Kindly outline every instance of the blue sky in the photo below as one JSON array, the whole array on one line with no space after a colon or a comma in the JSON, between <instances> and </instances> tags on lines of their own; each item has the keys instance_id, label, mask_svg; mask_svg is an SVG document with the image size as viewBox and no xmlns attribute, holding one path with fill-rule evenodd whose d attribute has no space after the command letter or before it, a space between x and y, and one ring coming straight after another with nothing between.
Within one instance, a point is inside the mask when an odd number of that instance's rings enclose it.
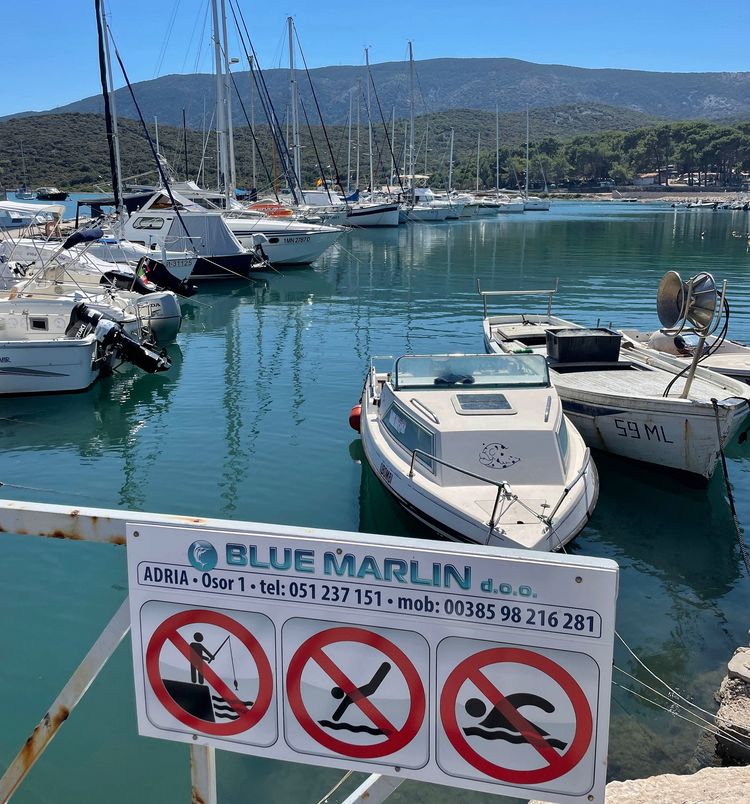
<instances>
[{"instance_id":1,"label":"blue sky","mask_svg":"<svg viewBox=\"0 0 750 804\"><path fill-rule=\"evenodd\" d=\"M413 40L416 59L443 57L509 57L544 63L666 71L750 71L750 56L744 42L750 29L750 3L745 0L718 4L700 0L633 0L627 3L607 0L427 0L286 0L282 3L239 0L263 68L285 65L285 16L293 15L309 66L363 63L363 47L369 44L371 62L406 59L408 38ZM3 86L0 95L0 114L52 108L99 92L94 0L38 0L34 3L5 0L0 6L4 32L0 63ZM209 27L203 27L209 0L107 0L113 33L132 80L146 80L162 74L211 70Z\"/></svg>"}]
</instances>

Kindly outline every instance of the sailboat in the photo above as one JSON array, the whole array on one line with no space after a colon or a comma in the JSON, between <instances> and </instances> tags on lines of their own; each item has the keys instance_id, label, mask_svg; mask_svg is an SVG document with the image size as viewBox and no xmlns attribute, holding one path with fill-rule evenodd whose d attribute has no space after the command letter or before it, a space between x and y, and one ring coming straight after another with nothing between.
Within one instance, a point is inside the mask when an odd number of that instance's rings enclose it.
<instances>
[{"instance_id":1,"label":"sailboat","mask_svg":"<svg viewBox=\"0 0 750 804\"><path fill-rule=\"evenodd\" d=\"M526 160L525 183L525 188L523 198L525 211L549 211L551 202L547 199L543 199L537 196L529 196L529 175L530 169L529 146L529 110L527 106L526 115Z\"/></svg>"}]
</instances>

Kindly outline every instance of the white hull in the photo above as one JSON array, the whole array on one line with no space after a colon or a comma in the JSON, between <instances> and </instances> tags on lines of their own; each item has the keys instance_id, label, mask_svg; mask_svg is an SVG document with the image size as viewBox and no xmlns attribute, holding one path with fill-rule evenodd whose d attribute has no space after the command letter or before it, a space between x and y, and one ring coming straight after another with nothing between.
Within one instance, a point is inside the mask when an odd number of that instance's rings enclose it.
<instances>
[{"instance_id":1,"label":"white hull","mask_svg":"<svg viewBox=\"0 0 750 804\"><path fill-rule=\"evenodd\" d=\"M523 213L525 210L525 205L523 201L510 201L512 202L499 203L496 210L500 214L514 214Z\"/></svg>"},{"instance_id":2,"label":"white hull","mask_svg":"<svg viewBox=\"0 0 750 804\"><path fill-rule=\"evenodd\" d=\"M233 234L246 249L251 250L255 247L254 237L262 233L269 241L262 244L263 250L273 266L288 264L309 264L319 257L339 238L341 231L328 226L315 229L297 224L270 225L266 226L263 220L246 219L240 218L227 218L226 222Z\"/></svg>"},{"instance_id":3,"label":"white hull","mask_svg":"<svg viewBox=\"0 0 750 804\"><path fill-rule=\"evenodd\" d=\"M360 207L354 206L349 211L346 217L346 225L357 227L393 227L399 225L399 214L398 205L394 204L369 206Z\"/></svg>"},{"instance_id":4,"label":"white hull","mask_svg":"<svg viewBox=\"0 0 750 804\"><path fill-rule=\"evenodd\" d=\"M420 207L418 206L407 209L407 222L437 222L447 220L449 210L447 208L435 207Z\"/></svg>"},{"instance_id":5,"label":"white hull","mask_svg":"<svg viewBox=\"0 0 750 804\"><path fill-rule=\"evenodd\" d=\"M365 455L371 468L386 488L408 512L442 536L453 541L474 543L513 548L524 547L517 541L501 537L494 530L492 537L488 540L489 529L487 521L471 517L422 487L417 474L411 480L408 476L409 467L406 462L395 460L392 451L383 449L373 435L373 429L377 423L365 423L365 407L363 403L362 424L362 441ZM560 549L572 540L587 524L598 498L598 475L594 462L590 461L580 493L565 512L560 512L554 521L554 532L541 525L529 524L522 526L531 545L528 549L550 552Z\"/></svg>"},{"instance_id":6,"label":"white hull","mask_svg":"<svg viewBox=\"0 0 750 804\"><path fill-rule=\"evenodd\" d=\"M548 211L550 208L550 201L548 200L536 198L529 198L524 200L524 211Z\"/></svg>"},{"instance_id":7,"label":"white hull","mask_svg":"<svg viewBox=\"0 0 750 804\"><path fill-rule=\"evenodd\" d=\"M683 367L663 358L634 355L632 349L622 359L645 365L646 372L633 371L627 385L608 372L574 373L549 372L566 413L590 447L605 450L623 457L652 464L708 480L713 474L719 454L716 419L710 397L717 397L722 446L733 438L750 411L750 390L741 383L699 368L688 400L679 398L683 380L678 380L669 398L660 396L668 383ZM498 316L483 320L485 349L492 353L512 353L517 344L503 344L490 335L490 328L502 320L518 319L518 316ZM530 315L524 317L528 325L547 322L549 326L575 326L561 319ZM533 350L546 355L545 346ZM614 387L621 385L619 390L607 390L608 384ZM647 371L649 366L653 368L654 375Z\"/></svg>"},{"instance_id":8,"label":"white hull","mask_svg":"<svg viewBox=\"0 0 750 804\"><path fill-rule=\"evenodd\" d=\"M97 350L97 341L93 334L79 340L15 341L0 340L0 395L41 394L81 391L92 385L99 375L99 368L93 363Z\"/></svg>"},{"instance_id":9,"label":"white hull","mask_svg":"<svg viewBox=\"0 0 750 804\"><path fill-rule=\"evenodd\" d=\"M550 386L524 390L503 388L502 399L517 411L515 417L455 415L456 395L453 389L420 391L407 388L397 397L390 378L370 370L361 401L360 430L364 452L370 466L386 488L404 508L440 534L456 541L547 551L559 549L578 534L588 521L598 496L598 474L582 438L563 417L558 398ZM428 468L415 455L394 433L406 433L407 419L424 414L419 427L434 426L434 465ZM485 454L488 446L503 451L510 461L493 463ZM558 428L565 428L565 458L561 456ZM508 494L501 497L497 482L510 484Z\"/></svg>"}]
</instances>

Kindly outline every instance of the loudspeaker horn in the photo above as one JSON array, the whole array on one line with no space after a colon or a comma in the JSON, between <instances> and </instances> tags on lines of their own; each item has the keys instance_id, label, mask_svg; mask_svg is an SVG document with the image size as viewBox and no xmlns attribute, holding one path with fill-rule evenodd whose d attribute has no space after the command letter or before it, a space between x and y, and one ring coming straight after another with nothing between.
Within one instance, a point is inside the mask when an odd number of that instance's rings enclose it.
<instances>
[{"instance_id":1,"label":"loudspeaker horn","mask_svg":"<svg viewBox=\"0 0 750 804\"><path fill-rule=\"evenodd\" d=\"M675 271L668 271L663 277L658 288L656 298L657 315L664 328L673 328L684 316L683 309L685 305L685 298L684 285L679 273Z\"/></svg>"},{"instance_id":2,"label":"loudspeaker horn","mask_svg":"<svg viewBox=\"0 0 750 804\"><path fill-rule=\"evenodd\" d=\"M689 322L698 333L709 331L716 314L718 293L715 281L712 275L706 272L700 272L684 283L677 271L669 271L663 277L658 288L656 300L657 312L660 321L665 329L680 328Z\"/></svg>"}]
</instances>

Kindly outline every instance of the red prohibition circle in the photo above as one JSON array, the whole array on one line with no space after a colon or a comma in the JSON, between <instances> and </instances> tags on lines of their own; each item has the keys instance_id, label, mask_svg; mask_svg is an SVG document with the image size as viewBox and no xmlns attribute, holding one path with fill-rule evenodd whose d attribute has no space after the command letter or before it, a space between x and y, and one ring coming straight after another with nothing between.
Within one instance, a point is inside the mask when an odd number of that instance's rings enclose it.
<instances>
[{"instance_id":1,"label":"red prohibition circle","mask_svg":"<svg viewBox=\"0 0 750 804\"><path fill-rule=\"evenodd\" d=\"M494 779L512 784L531 784L547 782L560 777L574 768L587 753L593 733L593 721L590 707L583 691L574 678L562 667L550 659L532 651L516 648L492 648L467 657L449 675L443 687L440 702L440 715L446 735L453 747L464 760L481 772ZM535 668L552 678L563 690L568 697L574 709L576 724L574 737L566 752L560 755L549 746L550 758L542 757L548 764L533 770L513 770L489 761L470 746L456 719L456 705L459 692L464 683L488 665L511 662Z\"/></svg>"},{"instance_id":2,"label":"red prohibition circle","mask_svg":"<svg viewBox=\"0 0 750 804\"><path fill-rule=\"evenodd\" d=\"M214 736L230 736L246 731L258 723L266 713L270 705L273 691L273 675L269 661L259 642L248 630L231 618L218 612L203 610L187 610L170 616L156 629L149 641L146 652L146 668L148 678L158 700L167 711L183 724L198 732ZM184 640L177 632L180 627L195 624L209 624L222 628L238 639L249 651L257 667L259 688L256 699L251 708L244 705L232 706L240 717L227 723L216 723L204 720L191 714L178 705L168 692L160 673L159 662L162 649L167 641ZM207 682L226 699L233 699L240 704L232 690L220 679L210 667L206 666L203 671Z\"/></svg>"},{"instance_id":3,"label":"red prohibition circle","mask_svg":"<svg viewBox=\"0 0 750 804\"><path fill-rule=\"evenodd\" d=\"M418 733L423 723L426 709L425 692L417 670L403 651L385 637L371 631L354 627L338 627L314 634L297 649L289 664L286 681L287 695L291 710L306 733L319 744L333 752L349 757L364 759L377 758L392 754L406 746ZM322 648L337 642L354 642L370 646L380 651L393 661L404 676L410 696L410 708L404 725L395 731L382 742L372 745L352 745L327 734L313 719L307 711L301 696L301 674L310 661L317 661L314 655L322 653Z\"/></svg>"}]
</instances>

